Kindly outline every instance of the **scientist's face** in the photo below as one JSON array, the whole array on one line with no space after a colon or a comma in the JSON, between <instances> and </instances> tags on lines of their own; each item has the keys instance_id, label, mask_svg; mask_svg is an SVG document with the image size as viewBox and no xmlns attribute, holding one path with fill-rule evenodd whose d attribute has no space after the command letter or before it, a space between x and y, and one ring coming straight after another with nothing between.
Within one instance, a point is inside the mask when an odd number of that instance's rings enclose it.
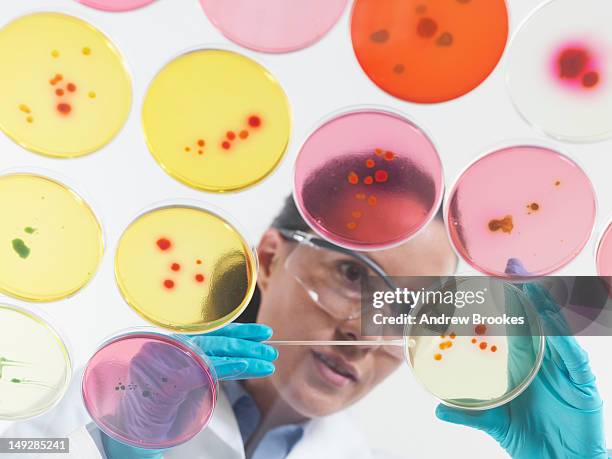
<instances>
[{"instance_id":1,"label":"scientist's face","mask_svg":"<svg viewBox=\"0 0 612 459\"><path fill-rule=\"evenodd\" d=\"M267 392L280 399L300 416L308 418L324 416L340 410L352 404L367 394L401 364L402 359L384 351L382 346L285 346L280 348L275 374L261 382L269 386ZM275 340L371 340L376 338L360 336L360 319L346 320L336 318L314 301L303 286L287 268L287 258L298 248L297 244L285 241L277 230L269 229L263 236L258 249L261 265L259 283L262 296L257 321L273 327ZM417 236L404 244L391 249L367 254L391 276L437 276L452 275L456 266L456 258L449 244L443 224L440 220L434 220ZM315 262L299 269L314 269ZM341 269L350 273L349 266ZM347 256L347 264L353 260Z\"/></svg>"}]
</instances>

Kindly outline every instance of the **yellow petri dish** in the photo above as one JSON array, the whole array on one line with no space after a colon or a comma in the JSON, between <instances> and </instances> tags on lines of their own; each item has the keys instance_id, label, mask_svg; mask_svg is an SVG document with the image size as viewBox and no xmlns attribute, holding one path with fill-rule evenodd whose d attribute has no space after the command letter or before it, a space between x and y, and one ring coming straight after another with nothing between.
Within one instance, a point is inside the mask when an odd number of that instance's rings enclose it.
<instances>
[{"instance_id":1,"label":"yellow petri dish","mask_svg":"<svg viewBox=\"0 0 612 459\"><path fill-rule=\"evenodd\" d=\"M132 94L131 80L119 52L107 37L91 25L75 17L57 13L37 13L16 19L0 30L0 58L3 70L0 75L0 128L16 142L25 148L43 155L64 158L81 156L98 150L114 138L124 124L130 111Z\"/></svg>"},{"instance_id":2,"label":"yellow petri dish","mask_svg":"<svg viewBox=\"0 0 612 459\"><path fill-rule=\"evenodd\" d=\"M86 285L94 276L103 254L103 238L101 226L90 207L74 192L61 183L43 176L26 173L16 173L0 176L0 207L3 217L0 234L0 291L14 297L35 302L55 301L70 296Z\"/></svg>"},{"instance_id":3,"label":"yellow petri dish","mask_svg":"<svg viewBox=\"0 0 612 459\"><path fill-rule=\"evenodd\" d=\"M239 232L228 222L214 213L192 206L178 205L158 208L141 215L126 229L118 245L115 262L116 279L120 290L128 304L142 317L153 324L176 332L199 333L210 331L223 326L238 317L248 304L254 292L256 281L256 260L255 255Z\"/></svg>"},{"instance_id":4,"label":"yellow petri dish","mask_svg":"<svg viewBox=\"0 0 612 459\"><path fill-rule=\"evenodd\" d=\"M291 120L289 102L280 84L267 70L253 60L232 51L208 49L190 52L179 57L166 66L154 79L145 98L142 115L143 128L151 154L169 175L193 188L214 192L236 191L253 185L271 173L281 160L287 148L291 130Z\"/></svg>"},{"instance_id":5,"label":"yellow petri dish","mask_svg":"<svg viewBox=\"0 0 612 459\"><path fill-rule=\"evenodd\" d=\"M11 306L0 305L0 395L0 420L14 421L37 416L49 410L63 397L69 383L72 369L69 351L59 334L45 321L29 311Z\"/></svg>"}]
</instances>

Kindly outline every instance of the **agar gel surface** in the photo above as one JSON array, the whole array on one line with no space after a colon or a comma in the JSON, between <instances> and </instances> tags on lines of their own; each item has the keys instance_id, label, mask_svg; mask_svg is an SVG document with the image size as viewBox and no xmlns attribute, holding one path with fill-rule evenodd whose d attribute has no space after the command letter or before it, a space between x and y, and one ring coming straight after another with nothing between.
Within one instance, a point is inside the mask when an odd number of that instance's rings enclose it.
<instances>
[{"instance_id":1,"label":"agar gel surface","mask_svg":"<svg viewBox=\"0 0 612 459\"><path fill-rule=\"evenodd\" d=\"M404 100L421 103L433 103L446 101L462 96L480 85L495 68L503 53L508 35L508 15L505 0L356 0L353 10L351 28L353 47L360 64L370 79L385 91Z\"/></svg>"},{"instance_id":2,"label":"agar gel surface","mask_svg":"<svg viewBox=\"0 0 612 459\"><path fill-rule=\"evenodd\" d=\"M252 252L240 234L231 226L217 215L196 208L175 206L157 209L141 216L128 227L121 239L117 251L115 265L117 282L126 301L144 318L156 325L179 332L205 332L224 325L237 317L247 305L253 293L256 280L256 262Z\"/></svg>"},{"instance_id":3,"label":"agar gel surface","mask_svg":"<svg viewBox=\"0 0 612 459\"><path fill-rule=\"evenodd\" d=\"M268 71L251 59L233 52L211 49L191 52L179 57L164 67L151 84L145 99L142 115L143 128L150 151L167 173L178 180L194 188L217 192L238 190L251 186L270 174L284 156L292 127L288 100L281 86Z\"/></svg>"},{"instance_id":4,"label":"agar gel surface","mask_svg":"<svg viewBox=\"0 0 612 459\"><path fill-rule=\"evenodd\" d=\"M0 128L15 141L24 147L35 152L54 157L76 157L96 151L106 144L119 132L126 120L131 106L131 82L119 52L105 35L87 23L74 17L57 13L37 13L17 19L0 30L0 60L3 70L0 74Z\"/></svg>"},{"instance_id":5,"label":"agar gel surface","mask_svg":"<svg viewBox=\"0 0 612 459\"><path fill-rule=\"evenodd\" d=\"M208 366L192 349L176 339L155 333L131 333L112 340L99 349L89 361L84 373L82 387L84 403L91 417L102 430L112 437L124 443L143 448L169 448L185 442L201 431L212 416L216 399L216 382Z\"/></svg>"},{"instance_id":6,"label":"agar gel surface","mask_svg":"<svg viewBox=\"0 0 612 459\"><path fill-rule=\"evenodd\" d=\"M71 365L68 352L64 344L54 330L39 318L25 311L0 304L0 420L16 420L35 416L44 412L53 406L63 394L69 381L71 370Z\"/></svg>"},{"instance_id":7,"label":"agar gel surface","mask_svg":"<svg viewBox=\"0 0 612 459\"><path fill-rule=\"evenodd\" d=\"M88 283L95 274L103 253L103 240L101 227L90 207L74 192L62 184L46 177L24 173L0 176L0 207L3 211L3 221L0 229L0 291L12 296L32 301L52 301L64 298L76 292Z\"/></svg>"},{"instance_id":8,"label":"agar gel surface","mask_svg":"<svg viewBox=\"0 0 612 459\"><path fill-rule=\"evenodd\" d=\"M612 61L610 50L612 43L612 29L610 23L612 4L606 0L584 0L578 3L572 0L552 0L534 11L518 30L508 53L506 66L508 89L517 110L531 125L553 137L571 141L588 142L609 138L612 134Z\"/></svg>"}]
</instances>

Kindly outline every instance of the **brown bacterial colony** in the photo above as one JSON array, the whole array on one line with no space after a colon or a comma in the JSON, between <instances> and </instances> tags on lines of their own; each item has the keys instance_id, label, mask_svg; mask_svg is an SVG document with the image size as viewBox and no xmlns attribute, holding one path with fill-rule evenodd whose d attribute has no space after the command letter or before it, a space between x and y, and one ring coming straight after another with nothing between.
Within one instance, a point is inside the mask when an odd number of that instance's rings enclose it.
<instances>
[{"instance_id":1,"label":"brown bacterial colony","mask_svg":"<svg viewBox=\"0 0 612 459\"><path fill-rule=\"evenodd\" d=\"M488 226L489 229L494 232L501 230L503 232L507 233L511 233L514 227L513 220L511 215L507 215L502 219L499 220L495 219L489 221Z\"/></svg>"},{"instance_id":2,"label":"brown bacterial colony","mask_svg":"<svg viewBox=\"0 0 612 459\"><path fill-rule=\"evenodd\" d=\"M246 121L245 126L239 130L230 130L226 131L223 137L220 141L220 147L224 150L229 150L233 147L233 142L238 140L243 141L247 140L250 136L252 131L254 132L260 128L262 124L262 118L257 115L251 115ZM206 141L202 138L198 138L193 145L184 147L184 151L187 153L193 152L199 155L204 155L206 151L205 152Z\"/></svg>"},{"instance_id":3,"label":"brown bacterial colony","mask_svg":"<svg viewBox=\"0 0 612 459\"><path fill-rule=\"evenodd\" d=\"M384 162L394 160L396 155L392 152L381 149L375 149L373 156L365 160L365 165L367 169L372 169L373 173L361 178L355 171L350 171L346 178L350 185L358 185L361 183L367 186L377 183L386 183L389 179L389 174L384 168ZM361 209L354 209L351 213L352 220L346 223L346 228L352 231L358 227L358 220L364 216L365 208ZM355 193L355 200L367 202L367 206L373 207L377 205L377 197L373 194L369 195L362 191Z\"/></svg>"},{"instance_id":4,"label":"brown bacterial colony","mask_svg":"<svg viewBox=\"0 0 612 459\"><path fill-rule=\"evenodd\" d=\"M540 208L540 206L538 203L534 202L531 202L533 203L527 205L528 213L530 216L533 212L537 212Z\"/></svg>"}]
</instances>

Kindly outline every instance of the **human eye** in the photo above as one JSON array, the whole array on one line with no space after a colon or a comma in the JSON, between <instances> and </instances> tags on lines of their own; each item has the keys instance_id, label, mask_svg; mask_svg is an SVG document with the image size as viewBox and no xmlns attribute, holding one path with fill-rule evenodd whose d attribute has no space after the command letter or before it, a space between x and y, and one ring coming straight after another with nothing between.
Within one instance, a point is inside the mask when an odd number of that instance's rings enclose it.
<instances>
[{"instance_id":1,"label":"human eye","mask_svg":"<svg viewBox=\"0 0 612 459\"><path fill-rule=\"evenodd\" d=\"M340 260L336 262L336 273L338 278L342 283L345 286L359 289L362 281L367 277L367 271L364 266L356 262L348 260Z\"/></svg>"}]
</instances>

